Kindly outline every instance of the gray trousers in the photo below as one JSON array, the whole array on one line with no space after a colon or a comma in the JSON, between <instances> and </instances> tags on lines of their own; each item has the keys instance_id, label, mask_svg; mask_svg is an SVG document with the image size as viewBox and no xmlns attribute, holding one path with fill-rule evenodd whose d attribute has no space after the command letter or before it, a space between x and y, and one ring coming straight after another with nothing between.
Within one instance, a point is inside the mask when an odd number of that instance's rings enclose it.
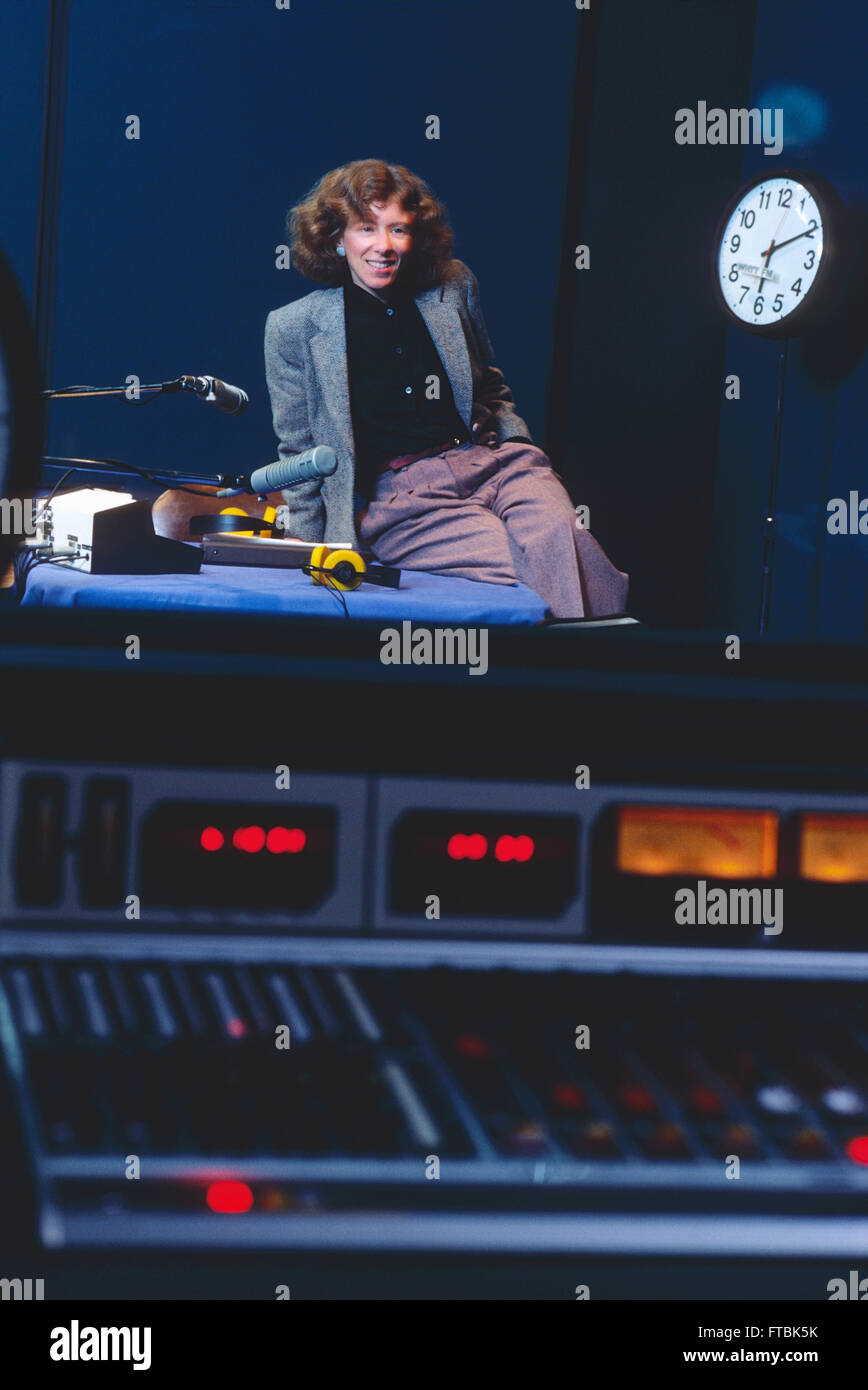
<instances>
[{"instance_id":1,"label":"gray trousers","mask_svg":"<svg viewBox=\"0 0 868 1390\"><path fill-rule=\"evenodd\" d=\"M522 583L539 595L555 618L610 616L625 612L629 577L614 567L588 530L576 526L576 510L545 453L535 446L515 441L494 446L466 444L379 474L373 498L355 520L360 541L382 564L499 584Z\"/></svg>"}]
</instances>

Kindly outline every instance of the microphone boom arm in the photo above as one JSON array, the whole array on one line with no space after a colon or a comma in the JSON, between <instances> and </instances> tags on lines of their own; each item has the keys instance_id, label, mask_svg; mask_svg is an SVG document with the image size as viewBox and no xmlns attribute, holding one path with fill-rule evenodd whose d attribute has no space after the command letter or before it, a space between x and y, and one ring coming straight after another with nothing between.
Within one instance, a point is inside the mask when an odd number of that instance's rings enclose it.
<instances>
[{"instance_id":1,"label":"microphone boom arm","mask_svg":"<svg viewBox=\"0 0 868 1390\"><path fill-rule=\"evenodd\" d=\"M42 456L42 464L59 469L71 467L87 472L102 472L112 474L127 474L158 483L165 482L168 486L185 484L243 489L239 487L245 475L231 474L209 474L195 473L185 470L173 470L160 468L149 470L142 470L118 460L108 459L70 458L58 456Z\"/></svg>"}]
</instances>

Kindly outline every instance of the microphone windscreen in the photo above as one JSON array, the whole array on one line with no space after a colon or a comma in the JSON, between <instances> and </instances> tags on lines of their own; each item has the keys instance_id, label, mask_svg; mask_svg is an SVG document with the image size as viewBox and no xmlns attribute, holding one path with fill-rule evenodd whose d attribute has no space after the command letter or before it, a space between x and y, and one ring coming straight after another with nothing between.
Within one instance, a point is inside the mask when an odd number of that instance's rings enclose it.
<instances>
[{"instance_id":1,"label":"microphone windscreen","mask_svg":"<svg viewBox=\"0 0 868 1390\"><path fill-rule=\"evenodd\" d=\"M260 494L265 494L294 486L306 481L322 478L333 474L337 468L337 460L334 450L327 446L317 446L302 453L267 465L250 474L251 490Z\"/></svg>"}]
</instances>

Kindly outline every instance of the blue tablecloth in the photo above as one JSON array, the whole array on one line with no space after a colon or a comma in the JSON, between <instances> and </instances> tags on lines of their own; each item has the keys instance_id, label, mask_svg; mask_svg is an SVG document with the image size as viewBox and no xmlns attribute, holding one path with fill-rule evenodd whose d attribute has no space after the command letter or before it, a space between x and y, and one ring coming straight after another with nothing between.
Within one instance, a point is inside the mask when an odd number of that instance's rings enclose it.
<instances>
[{"instance_id":1,"label":"blue tablecloth","mask_svg":"<svg viewBox=\"0 0 868 1390\"><path fill-rule=\"evenodd\" d=\"M64 568L59 564L36 565L29 576L23 604L35 606L130 609L140 610L189 609L343 618L343 607L335 594L317 585L299 570L204 565L198 575L108 576L92 575ZM363 584L358 590L343 594L350 618L390 622L406 619L427 623L474 625L534 625L547 617L545 602L524 585L498 585L403 570L400 589L385 589Z\"/></svg>"}]
</instances>

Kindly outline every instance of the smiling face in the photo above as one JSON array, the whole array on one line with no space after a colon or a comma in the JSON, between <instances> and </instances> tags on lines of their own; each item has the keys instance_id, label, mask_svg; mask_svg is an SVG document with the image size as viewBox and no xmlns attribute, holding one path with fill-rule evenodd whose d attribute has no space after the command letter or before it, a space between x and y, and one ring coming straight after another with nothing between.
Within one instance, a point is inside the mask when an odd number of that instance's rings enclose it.
<instances>
[{"instance_id":1,"label":"smiling face","mask_svg":"<svg viewBox=\"0 0 868 1390\"><path fill-rule=\"evenodd\" d=\"M352 278L356 284L374 294L381 294L394 286L413 244L412 227L413 213L404 211L398 200L394 199L387 204L375 203L370 206L368 219L351 218L337 244L343 246Z\"/></svg>"}]
</instances>

